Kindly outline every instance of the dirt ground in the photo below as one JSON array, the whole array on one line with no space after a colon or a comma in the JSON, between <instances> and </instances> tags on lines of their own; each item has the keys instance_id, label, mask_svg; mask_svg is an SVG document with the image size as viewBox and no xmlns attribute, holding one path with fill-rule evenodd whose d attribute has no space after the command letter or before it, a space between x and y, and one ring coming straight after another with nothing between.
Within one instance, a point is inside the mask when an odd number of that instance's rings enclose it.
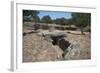
<instances>
[{"instance_id":1,"label":"dirt ground","mask_svg":"<svg viewBox=\"0 0 100 73\"><path fill-rule=\"evenodd\" d=\"M62 53L63 55L63 52L58 46L54 45L51 44L53 43L48 42L45 38L38 35L36 34L38 33L30 33L32 34L28 34L24 36L23 37L23 62L32 62L47 61L58 61L63 60ZM64 38L69 41L71 43L76 43L76 42L80 44L81 49L80 60L89 59L91 58L91 44L90 46L91 42L91 34L89 32L85 32L85 35L81 35L80 31L74 31L64 30L66 31L63 31L67 33L67 37ZM26 28L24 30L24 32L28 32L32 30L25 30ZM46 31L44 30L38 30L41 31ZM56 31L60 31L58 30L53 30Z\"/></svg>"}]
</instances>

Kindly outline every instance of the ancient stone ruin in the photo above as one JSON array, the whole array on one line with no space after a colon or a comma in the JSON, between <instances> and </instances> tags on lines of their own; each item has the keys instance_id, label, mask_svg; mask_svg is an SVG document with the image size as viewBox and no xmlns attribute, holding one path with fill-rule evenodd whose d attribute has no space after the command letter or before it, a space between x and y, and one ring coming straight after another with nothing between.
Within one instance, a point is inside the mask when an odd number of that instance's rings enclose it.
<instances>
[{"instance_id":1,"label":"ancient stone ruin","mask_svg":"<svg viewBox=\"0 0 100 73\"><path fill-rule=\"evenodd\" d=\"M66 37L67 34L63 32L64 33L60 32L55 32L57 33L53 32L41 32L43 33L39 33L39 35L43 36L48 42L54 44L52 45L57 45L62 51L63 49L63 53L62 56L64 60L71 60L76 59L76 60L80 58L80 53L81 47L80 49L80 44L76 42L77 43L72 44L74 43L70 43L70 41L65 40L64 37Z\"/></svg>"}]
</instances>

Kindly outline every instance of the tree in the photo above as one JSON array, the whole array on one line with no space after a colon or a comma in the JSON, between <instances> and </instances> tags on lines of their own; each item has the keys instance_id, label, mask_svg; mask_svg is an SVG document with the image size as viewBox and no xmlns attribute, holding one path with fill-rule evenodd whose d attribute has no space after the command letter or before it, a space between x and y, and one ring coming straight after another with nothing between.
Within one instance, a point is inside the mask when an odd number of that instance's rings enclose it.
<instances>
[{"instance_id":1,"label":"tree","mask_svg":"<svg viewBox=\"0 0 100 73\"><path fill-rule=\"evenodd\" d=\"M50 16L48 15L47 16L43 16L41 19L41 22L46 23L52 23L52 20Z\"/></svg>"},{"instance_id":2,"label":"tree","mask_svg":"<svg viewBox=\"0 0 100 73\"><path fill-rule=\"evenodd\" d=\"M57 19L53 21L57 24L66 25L67 23L67 19L63 18L57 18Z\"/></svg>"},{"instance_id":3,"label":"tree","mask_svg":"<svg viewBox=\"0 0 100 73\"><path fill-rule=\"evenodd\" d=\"M87 26L91 26L91 14L89 13L72 13L72 19L75 25L80 28L81 34L85 34L83 32L83 28Z\"/></svg>"},{"instance_id":4,"label":"tree","mask_svg":"<svg viewBox=\"0 0 100 73\"><path fill-rule=\"evenodd\" d=\"M40 20L39 16L38 18L39 11L31 10L23 10L23 22L26 21L32 21L36 22Z\"/></svg>"},{"instance_id":5,"label":"tree","mask_svg":"<svg viewBox=\"0 0 100 73\"><path fill-rule=\"evenodd\" d=\"M73 23L74 23L72 19L68 19L68 23L69 29L71 29L71 25L73 25Z\"/></svg>"},{"instance_id":6,"label":"tree","mask_svg":"<svg viewBox=\"0 0 100 73\"><path fill-rule=\"evenodd\" d=\"M39 16L35 16L33 21L36 23L39 23L40 21L40 20Z\"/></svg>"},{"instance_id":7,"label":"tree","mask_svg":"<svg viewBox=\"0 0 100 73\"><path fill-rule=\"evenodd\" d=\"M67 20L64 18L60 18L60 24L62 25L66 25Z\"/></svg>"}]
</instances>

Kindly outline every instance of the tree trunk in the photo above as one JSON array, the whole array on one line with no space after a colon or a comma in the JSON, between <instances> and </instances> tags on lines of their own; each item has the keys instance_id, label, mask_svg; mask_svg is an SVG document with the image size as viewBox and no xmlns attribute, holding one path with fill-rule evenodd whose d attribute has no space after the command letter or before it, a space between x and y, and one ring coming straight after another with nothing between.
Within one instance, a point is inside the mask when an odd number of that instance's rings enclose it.
<instances>
[{"instance_id":1,"label":"tree trunk","mask_svg":"<svg viewBox=\"0 0 100 73\"><path fill-rule=\"evenodd\" d=\"M84 35L84 33L81 29L81 34Z\"/></svg>"},{"instance_id":2,"label":"tree trunk","mask_svg":"<svg viewBox=\"0 0 100 73\"><path fill-rule=\"evenodd\" d=\"M80 29L82 35L84 35L84 32L82 26Z\"/></svg>"},{"instance_id":3,"label":"tree trunk","mask_svg":"<svg viewBox=\"0 0 100 73\"><path fill-rule=\"evenodd\" d=\"M69 30L71 30L71 25L69 23Z\"/></svg>"}]
</instances>

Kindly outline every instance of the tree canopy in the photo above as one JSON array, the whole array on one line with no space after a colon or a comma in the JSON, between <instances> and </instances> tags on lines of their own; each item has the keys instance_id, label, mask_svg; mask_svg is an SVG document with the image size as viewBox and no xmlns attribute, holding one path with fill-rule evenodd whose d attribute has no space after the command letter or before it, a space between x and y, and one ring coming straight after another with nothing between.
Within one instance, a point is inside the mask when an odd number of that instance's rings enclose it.
<instances>
[{"instance_id":1,"label":"tree canopy","mask_svg":"<svg viewBox=\"0 0 100 73\"><path fill-rule=\"evenodd\" d=\"M58 18L54 20L54 23L58 24L65 25L68 23L67 19L66 19L62 17L63 18Z\"/></svg>"},{"instance_id":2,"label":"tree canopy","mask_svg":"<svg viewBox=\"0 0 100 73\"><path fill-rule=\"evenodd\" d=\"M83 28L87 26L91 26L91 14L89 13L72 13L72 19L74 23L72 24L74 24L78 27L80 28L82 35L83 33Z\"/></svg>"},{"instance_id":3,"label":"tree canopy","mask_svg":"<svg viewBox=\"0 0 100 73\"><path fill-rule=\"evenodd\" d=\"M43 16L41 19L41 22L46 23L52 23L52 20L50 16L48 15L47 16Z\"/></svg>"},{"instance_id":4,"label":"tree canopy","mask_svg":"<svg viewBox=\"0 0 100 73\"><path fill-rule=\"evenodd\" d=\"M39 11L31 10L23 10L23 21L32 21L36 22L40 20L39 16L38 18Z\"/></svg>"}]
</instances>

